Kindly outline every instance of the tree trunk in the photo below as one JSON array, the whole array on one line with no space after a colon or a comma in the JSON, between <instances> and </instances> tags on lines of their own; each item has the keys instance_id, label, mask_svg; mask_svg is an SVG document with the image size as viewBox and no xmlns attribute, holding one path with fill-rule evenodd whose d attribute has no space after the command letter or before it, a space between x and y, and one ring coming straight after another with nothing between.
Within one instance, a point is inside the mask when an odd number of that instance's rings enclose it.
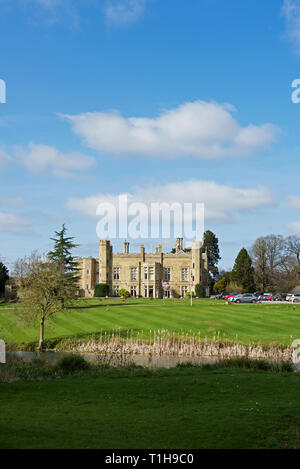
<instances>
[{"instance_id":1,"label":"tree trunk","mask_svg":"<svg viewBox=\"0 0 300 469\"><path fill-rule=\"evenodd\" d=\"M41 319L40 326L40 337L38 350L43 350L44 348L44 319Z\"/></svg>"}]
</instances>

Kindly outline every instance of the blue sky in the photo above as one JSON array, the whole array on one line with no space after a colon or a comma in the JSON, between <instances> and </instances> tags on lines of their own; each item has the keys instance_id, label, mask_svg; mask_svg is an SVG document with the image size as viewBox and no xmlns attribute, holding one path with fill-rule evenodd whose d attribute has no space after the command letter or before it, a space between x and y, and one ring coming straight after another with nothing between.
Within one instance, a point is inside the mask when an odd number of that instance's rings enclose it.
<instances>
[{"instance_id":1,"label":"blue sky","mask_svg":"<svg viewBox=\"0 0 300 469\"><path fill-rule=\"evenodd\" d=\"M300 232L299 154L300 150L300 106L291 102L291 82L300 76L300 0L187 0L0 0L0 79L5 80L7 88L7 103L0 105L0 255L10 266L15 259L36 249L43 253L50 249L49 238L64 222L80 246L77 253L84 256L97 254L95 202L127 192L136 200L151 202L152 196L171 203L175 193L182 202L204 202L207 210L206 227L217 233L221 243L222 267L229 268L241 247L249 247L258 236L274 233L286 235ZM117 250L121 244L121 240L114 243Z\"/></svg>"}]
</instances>

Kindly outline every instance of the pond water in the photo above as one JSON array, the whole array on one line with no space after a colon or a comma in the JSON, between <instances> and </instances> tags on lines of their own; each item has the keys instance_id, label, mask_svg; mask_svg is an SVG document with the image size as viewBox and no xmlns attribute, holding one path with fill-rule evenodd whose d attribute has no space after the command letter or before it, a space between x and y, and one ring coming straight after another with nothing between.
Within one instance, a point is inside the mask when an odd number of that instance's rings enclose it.
<instances>
[{"instance_id":1,"label":"pond water","mask_svg":"<svg viewBox=\"0 0 300 469\"><path fill-rule=\"evenodd\" d=\"M219 359L210 357L193 357L161 356L133 355L128 355L124 363L128 363L132 362L139 366L150 366L154 368L173 368L179 363L208 364L216 363ZM15 358L21 359L25 362L30 362L32 359L37 358L43 359L52 365L62 358L70 355L70 353L64 352L37 352L16 351L12 352L7 352L7 360ZM91 353L80 353L88 362L96 364L99 360L99 354Z\"/></svg>"}]
</instances>

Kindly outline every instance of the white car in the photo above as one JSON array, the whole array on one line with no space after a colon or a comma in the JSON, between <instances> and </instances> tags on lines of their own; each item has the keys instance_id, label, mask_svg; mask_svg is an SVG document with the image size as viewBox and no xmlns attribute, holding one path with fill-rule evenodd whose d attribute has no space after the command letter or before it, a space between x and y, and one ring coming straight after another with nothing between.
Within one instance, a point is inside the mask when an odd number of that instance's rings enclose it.
<instances>
[{"instance_id":1,"label":"white car","mask_svg":"<svg viewBox=\"0 0 300 469\"><path fill-rule=\"evenodd\" d=\"M293 303L300 303L300 294L292 294L290 300L288 301L291 301Z\"/></svg>"},{"instance_id":2,"label":"white car","mask_svg":"<svg viewBox=\"0 0 300 469\"><path fill-rule=\"evenodd\" d=\"M288 293L286 297L286 301L291 301L293 296L293 294L292 293Z\"/></svg>"}]
</instances>

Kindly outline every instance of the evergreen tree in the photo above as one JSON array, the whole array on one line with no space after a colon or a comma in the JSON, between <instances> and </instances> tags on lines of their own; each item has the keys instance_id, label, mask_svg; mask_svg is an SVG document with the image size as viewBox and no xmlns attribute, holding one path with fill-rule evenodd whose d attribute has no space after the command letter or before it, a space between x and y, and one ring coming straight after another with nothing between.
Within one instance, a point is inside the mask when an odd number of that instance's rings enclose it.
<instances>
[{"instance_id":1,"label":"evergreen tree","mask_svg":"<svg viewBox=\"0 0 300 469\"><path fill-rule=\"evenodd\" d=\"M54 249L48 253L48 258L52 261L56 262L62 266L63 266L64 272L67 273L74 272L76 269L76 264L75 257L71 254L71 250L79 246L73 242L74 237L67 237L66 235L67 229L63 223L61 231L55 231L56 238L51 238L52 241L54 241Z\"/></svg>"},{"instance_id":2,"label":"evergreen tree","mask_svg":"<svg viewBox=\"0 0 300 469\"><path fill-rule=\"evenodd\" d=\"M235 261L231 276L233 281L242 286L245 292L255 292L254 269L252 263L251 257L249 255L247 250L244 248L240 250L240 251Z\"/></svg>"},{"instance_id":3,"label":"evergreen tree","mask_svg":"<svg viewBox=\"0 0 300 469\"><path fill-rule=\"evenodd\" d=\"M78 245L73 242L74 237L67 237L66 235L67 229L63 223L61 230L55 232L56 237L50 239L54 242L54 246L53 250L48 253L49 260L56 263L59 269L63 272L65 281L65 285L68 289L72 284L74 289L74 295L77 288L78 276L76 275L77 271L76 262L75 257L71 254L72 249L77 247Z\"/></svg>"},{"instance_id":4,"label":"evergreen tree","mask_svg":"<svg viewBox=\"0 0 300 469\"><path fill-rule=\"evenodd\" d=\"M203 250L207 250L208 258L208 268L209 272L213 278L214 280L218 273L218 263L221 258L220 256L219 245L219 241L217 237L212 231L208 230L204 232L203 243Z\"/></svg>"},{"instance_id":5,"label":"evergreen tree","mask_svg":"<svg viewBox=\"0 0 300 469\"><path fill-rule=\"evenodd\" d=\"M95 287L94 293L94 297L104 297L109 296L109 285L105 284L96 284Z\"/></svg>"},{"instance_id":6,"label":"evergreen tree","mask_svg":"<svg viewBox=\"0 0 300 469\"><path fill-rule=\"evenodd\" d=\"M213 290L216 279L218 275L218 263L221 258L219 250L219 242L217 237L212 231L208 230L204 232L203 243L203 251L207 251L208 259L208 284L211 292Z\"/></svg>"},{"instance_id":7,"label":"evergreen tree","mask_svg":"<svg viewBox=\"0 0 300 469\"><path fill-rule=\"evenodd\" d=\"M8 271L8 270L5 265L1 262L0 263L0 296L4 294L5 290L5 286L9 278Z\"/></svg>"},{"instance_id":8,"label":"evergreen tree","mask_svg":"<svg viewBox=\"0 0 300 469\"><path fill-rule=\"evenodd\" d=\"M196 297L201 298L205 298L205 291L204 287L200 284L197 284L195 287L195 291Z\"/></svg>"}]
</instances>

